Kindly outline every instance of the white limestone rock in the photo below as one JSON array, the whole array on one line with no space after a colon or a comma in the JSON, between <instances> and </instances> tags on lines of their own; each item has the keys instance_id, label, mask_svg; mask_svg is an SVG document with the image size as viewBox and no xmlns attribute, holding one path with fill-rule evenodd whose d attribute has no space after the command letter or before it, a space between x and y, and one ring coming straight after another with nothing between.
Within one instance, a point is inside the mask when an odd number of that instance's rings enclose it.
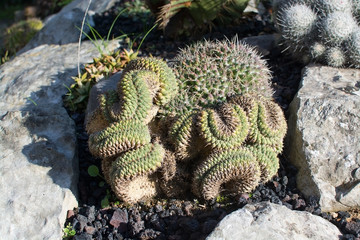
<instances>
[{"instance_id":1,"label":"white limestone rock","mask_svg":"<svg viewBox=\"0 0 360 240\"><path fill-rule=\"evenodd\" d=\"M77 76L77 43L59 46L55 45L43 45L27 52L0 66L0 200L0 238L13 239L61 239L67 210L72 209L77 206L76 196L77 192L78 164L74 123L63 107L62 97L67 91L65 85L69 86L73 81L70 76ZM91 62L93 57L101 55L91 42L83 42L80 54L80 63ZM108 45L113 49L119 46L115 41Z\"/></svg>"},{"instance_id":2,"label":"white limestone rock","mask_svg":"<svg viewBox=\"0 0 360 240\"><path fill-rule=\"evenodd\" d=\"M255 204L248 204L243 208L228 215L223 219L206 239L209 240L238 240L245 239L268 240L304 240L308 239L315 240L338 240L342 235L336 226L322 218L311 214L307 212L293 211L283 206L267 202L263 202Z\"/></svg>"},{"instance_id":3,"label":"white limestone rock","mask_svg":"<svg viewBox=\"0 0 360 240\"><path fill-rule=\"evenodd\" d=\"M326 212L344 210L355 207L360 207L360 98L360 69L340 69L323 66L312 65L305 68L300 88L289 108L289 127L285 151L290 161L298 168L297 181L298 188L307 196L315 196L319 198L322 211Z\"/></svg>"}]
</instances>

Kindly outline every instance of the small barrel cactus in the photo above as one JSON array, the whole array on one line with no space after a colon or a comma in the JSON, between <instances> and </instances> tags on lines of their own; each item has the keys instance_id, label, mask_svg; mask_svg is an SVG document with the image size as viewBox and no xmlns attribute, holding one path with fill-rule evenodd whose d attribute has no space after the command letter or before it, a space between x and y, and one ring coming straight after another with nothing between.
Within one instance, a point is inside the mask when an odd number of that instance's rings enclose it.
<instances>
[{"instance_id":1,"label":"small barrel cactus","mask_svg":"<svg viewBox=\"0 0 360 240\"><path fill-rule=\"evenodd\" d=\"M299 57L306 62L310 60L324 63L334 67L351 67L360 68L360 59L357 54L360 52L359 45L353 43L355 35L360 31L359 20L360 1L356 0L316 0L312 1L304 0L294 0L290 1L284 0L278 0L274 2L276 25L284 40L285 45L292 51L295 56Z\"/></svg>"},{"instance_id":2,"label":"small barrel cactus","mask_svg":"<svg viewBox=\"0 0 360 240\"><path fill-rule=\"evenodd\" d=\"M218 41L204 41L198 42L181 50L175 60L175 65L173 68L179 82L179 92L176 98L168 103L160 112L165 115L184 114L188 111L205 107L210 107L225 102L228 96L236 94L253 93L257 93L267 97L272 96L273 91L270 83L271 75L266 63L256 52L253 48L241 43L236 38L232 40Z\"/></svg>"}]
</instances>

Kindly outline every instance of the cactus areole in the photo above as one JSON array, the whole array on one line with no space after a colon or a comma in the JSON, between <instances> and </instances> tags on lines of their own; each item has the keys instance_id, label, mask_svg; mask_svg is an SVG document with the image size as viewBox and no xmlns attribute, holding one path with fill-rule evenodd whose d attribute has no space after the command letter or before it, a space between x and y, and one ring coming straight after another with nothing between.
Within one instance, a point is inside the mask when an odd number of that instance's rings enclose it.
<instances>
[{"instance_id":1,"label":"cactus areole","mask_svg":"<svg viewBox=\"0 0 360 240\"><path fill-rule=\"evenodd\" d=\"M90 114L86 126L89 137L89 148L91 153L102 160L102 169L106 180L119 198L128 203L134 203L151 198L159 194L164 194L169 197L176 197L190 191L198 197L207 200L215 198L223 191L229 194L236 194L252 191L259 183L269 181L276 173L279 166L278 154L282 151L282 142L287 128L282 109L272 101L269 71L265 63L253 49L235 40L230 40L219 42L204 42L195 44L182 50L176 59L177 63L171 70L163 60L152 58L139 58L130 62L124 70L115 90L109 91L99 97L99 107Z\"/></svg>"}]
</instances>

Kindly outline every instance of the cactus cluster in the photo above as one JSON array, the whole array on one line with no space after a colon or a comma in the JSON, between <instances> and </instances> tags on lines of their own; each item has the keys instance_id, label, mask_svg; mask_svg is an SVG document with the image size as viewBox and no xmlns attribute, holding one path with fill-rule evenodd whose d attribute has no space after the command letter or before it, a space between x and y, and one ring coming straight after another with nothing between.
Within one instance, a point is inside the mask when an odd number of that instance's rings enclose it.
<instances>
[{"instance_id":1,"label":"cactus cluster","mask_svg":"<svg viewBox=\"0 0 360 240\"><path fill-rule=\"evenodd\" d=\"M276 24L278 29L281 34L288 49L292 50L295 56L299 57L306 62L311 60L324 63L334 67L351 67L360 68L360 44L359 39L360 25L360 1L356 0L316 0L312 1L306 0L276 0L274 4Z\"/></svg>"},{"instance_id":2,"label":"cactus cluster","mask_svg":"<svg viewBox=\"0 0 360 240\"><path fill-rule=\"evenodd\" d=\"M116 90L109 91L99 97L99 106L88 118L86 126L89 135L89 148L92 154L102 159L102 167L105 177L118 197L127 202L136 202L153 196L161 192L170 197L178 196L190 190L197 196L206 200L214 198L222 191L234 194L251 191L261 182L266 182L276 174L280 163L277 156L282 150L282 142L287 128L282 109L271 99L270 75L265 63L252 49L236 41L209 42L197 43L181 51L177 58L177 62L171 70L164 61L153 58L141 58L131 61L124 70Z\"/></svg>"}]
</instances>

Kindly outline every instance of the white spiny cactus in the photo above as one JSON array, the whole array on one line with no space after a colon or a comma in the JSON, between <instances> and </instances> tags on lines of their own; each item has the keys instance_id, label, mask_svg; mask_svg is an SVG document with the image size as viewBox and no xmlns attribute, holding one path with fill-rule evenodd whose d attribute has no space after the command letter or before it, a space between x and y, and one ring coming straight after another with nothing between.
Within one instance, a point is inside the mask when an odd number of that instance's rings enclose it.
<instances>
[{"instance_id":1,"label":"white spiny cactus","mask_svg":"<svg viewBox=\"0 0 360 240\"><path fill-rule=\"evenodd\" d=\"M294 55L301 59L308 59L325 63L334 67L353 67L360 68L360 25L360 0L274 0L275 19L277 27L282 36L287 49L293 51Z\"/></svg>"}]
</instances>

